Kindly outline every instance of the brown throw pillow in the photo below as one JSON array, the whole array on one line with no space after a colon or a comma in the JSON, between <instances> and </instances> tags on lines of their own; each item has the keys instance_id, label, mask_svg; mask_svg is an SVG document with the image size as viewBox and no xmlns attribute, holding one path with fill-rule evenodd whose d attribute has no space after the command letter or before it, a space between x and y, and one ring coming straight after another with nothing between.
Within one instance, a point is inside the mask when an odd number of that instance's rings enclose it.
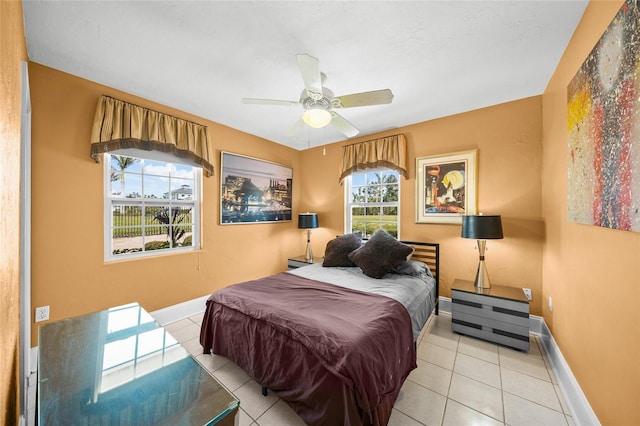
<instances>
[{"instance_id":1,"label":"brown throw pillow","mask_svg":"<svg viewBox=\"0 0 640 426\"><path fill-rule=\"evenodd\" d=\"M390 272L403 261L412 253L413 248L398 241L392 236L383 230L378 230L374 234L364 245L350 253L348 256L351 261L361 268L364 274L373 278L382 278L386 273Z\"/></svg>"},{"instance_id":2,"label":"brown throw pillow","mask_svg":"<svg viewBox=\"0 0 640 426\"><path fill-rule=\"evenodd\" d=\"M341 266L348 267L353 267L356 265L348 258L348 254L362 245L362 234L359 232L340 236L328 242L325 251L323 263L323 267L337 267Z\"/></svg>"}]
</instances>

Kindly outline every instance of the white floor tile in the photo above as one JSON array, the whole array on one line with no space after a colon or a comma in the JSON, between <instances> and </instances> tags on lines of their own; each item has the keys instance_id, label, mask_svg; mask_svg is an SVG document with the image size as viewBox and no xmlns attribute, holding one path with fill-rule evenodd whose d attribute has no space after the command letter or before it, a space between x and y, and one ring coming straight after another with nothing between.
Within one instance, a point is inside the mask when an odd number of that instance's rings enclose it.
<instances>
[{"instance_id":1,"label":"white floor tile","mask_svg":"<svg viewBox=\"0 0 640 426\"><path fill-rule=\"evenodd\" d=\"M305 424L299 416L289 406L284 400L278 400L272 407L256 420L258 425L263 426L305 426Z\"/></svg>"},{"instance_id":2,"label":"white floor tile","mask_svg":"<svg viewBox=\"0 0 640 426\"><path fill-rule=\"evenodd\" d=\"M504 418L503 413L502 394L501 390L464 376L454 373L452 379L451 388L449 394L449 398L476 410L490 417L503 421Z\"/></svg>"},{"instance_id":3,"label":"white floor tile","mask_svg":"<svg viewBox=\"0 0 640 426\"><path fill-rule=\"evenodd\" d=\"M200 327L191 321L187 319L182 321L187 321L187 324L181 327L171 330L167 330L178 342L182 342L187 341L194 338L199 338L200 334Z\"/></svg>"},{"instance_id":4,"label":"white floor tile","mask_svg":"<svg viewBox=\"0 0 640 426\"><path fill-rule=\"evenodd\" d=\"M422 342L426 341L430 343L445 347L446 349L457 350L459 340L460 336L451 330L451 324L450 315L442 314L434 319L426 326L427 332L422 338Z\"/></svg>"},{"instance_id":5,"label":"white floor tile","mask_svg":"<svg viewBox=\"0 0 640 426\"><path fill-rule=\"evenodd\" d=\"M506 348L500 346L499 350L500 356L500 366L506 368L525 374L535 377L539 379L551 382L551 380L544 361L540 358L533 357L521 352Z\"/></svg>"},{"instance_id":6,"label":"white floor tile","mask_svg":"<svg viewBox=\"0 0 640 426\"><path fill-rule=\"evenodd\" d=\"M542 425L549 426L567 426L567 422L565 417L562 413L543 406L530 401L508 393L504 393L504 399L506 423L510 426L538 426Z\"/></svg>"},{"instance_id":7,"label":"white floor tile","mask_svg":"<svg viewBox=\"0 0 640 426\"><path fill-rule=\"evenodd\" d=\"M418 368L412 371L408 377L408 379L426 388L434 391L442 395L446 396L448 393L452 375L452 371L428 362L418 359L417 362Z\"/></svg>"},{"instance_id":8,"label":"white floor tile","mask_svg":"<svg viewBox=\"0 0 640 426\"><path fill-rule=\"evenodd\" d=\"M274 393L270 392L266 397L261 394L262 386L253 380L250 380L232 393L241 401L241 406L253 419L257 419L262 415L272 406L280 399Z\"/></svg>"},{"instance_id":9,"label":"white floor tile","mask_svg":"<svg viewBox=\"0 0 640 426\"><path fill-rule=\"evenodd\" d=\"M191 339L181 342L181 344L192 356L196 357L203 354L203 348L200 343L199 337L196 337Z\"/></svg>"},{"instance_id":10,"label":"white floor tile","mask_svg":"<svg viewBox=\"0 0 640 426\"><path fill-rule=\"evenodd\" d=\"M543 380L505 368L501 368L502 380L502 389L506 392L510 393L560 412L562 411L560 403L555 393L555 390L551 382Z\"/></svg>"},{"instance_id":11,"label":"white floor tile","mask_svg":"<svg viewBox=\"0 0 640 426\"><path fill-rule=\"evenodd\" d=\"M395 409L394 408L391 415L387 426L423 426L423 424L415 420L403 413Z\"/></svg>"},{"instance_id":12,"label":"white floor tile","mask_svg":"<svg viewBox=\"0 0 640 426\"><path fill-rule=\"evenodd\" d=\"M252 418L241 407L238 413L238 419L237 426L250 426L257 425L254 420L253 418Z\"/></svg>"},{"instance_id":13,"label":"white floor tile","mask_svg":"<svg viewBox=\"0 0 640 426\"><path fill-rule=\"evenodd\" d=\"M471 337L462 335L460 338L458 352L493 363L498 364L499 362L498 347L496 344Z\"/></svg>"},{"instance_id":14,"label":"white floor tile","mask_svg":"<svg viewBox=\"0 0 640 426\"><path fill-rule=\"evenodd\" d=\"M542 359L543 356L541 350L539 340L537 337L538 336L530 335L530 350L528 354L530 356L531 356Z\"/></svg>"},{"instance_id":15,"label":"white floor tile","mask_svg":"<svg viewBox=\"0 0 640 426\"><path fill-rule=\"evenodd\" d=\"M441 424L444 426L460 426L464 425L483 426L502 426L503 423L468 407L453 400L449 399L446 406L443 423Z\"/></svg>"},{"instance_id":16,"label":"white floor tile","mask_svg":"<svg viewBox=\"0 0 640 426\"><path fill-rule=\"evenodd\" d=\"M199 326L202 324L202 321L204 317L204 312L197 314L189 317L189 319Z\"/></svg>"},{"instance_id":17,"label":"white floor tile","mask_svg":"<svg viewBox=\"0 0 640 426\"><path fill-rule=\"evenodd\" d=\"M455 350L448 349L425 341L422 341L418 347L417 354L418 358L424 361L426 361L447 369L452 370L454 365L456 353Z\"/></svg>"},{"instance_id":18,"label":"white floor tile","mask_svg":"<svg viewBox=\"0 0 640 426\"><path fill-rule=\"evenodd\" d=\"M163 326L165 330L173 334L172 331L174 331L184 327L193 325L193 322L187 318L180 320L167 324Z\"/></svg>"},{"instance_id":19,"label":"white floor tile","mask_svg":"<svg viewBox=\"0 0 640 426\"><path fill-rule=\"evenodd\" d=\"M405 381L393 408L400 411L404 414L426 425L440 425L443 416L446 398L439 394L410 381Z\"/></svg>"},{"instance_id":20,"label":"white floor tile","mask_svg":"<svg viewBox=\"0 0 640 426\"><path fill-rule=\"evenodd\" d=\"M500 367L496 364L461 353L458 353L455 361L454 372L468 377L497 388L501 387Z\"/></svg>"},{"instance_id":21,"label":"white floor tile","mask_svg":"<svg viewBox=\"0 0 640 426\"><path fill-rule=\"evenodd\" d=\"M250 380L249 376L238 366L234 363L231 362L213 372L214 377L220 382L228 389L232 392L234 392Z\"/></svg>"},{"instance_id":22,"label":"white floor tile","mask_svg":"<svg viewBox=\"0 0 640 426\"><path fill-rule=\"evenodd\" d=\"M198 362L206 369L211 373L213 373L226 365L231 362L228 358L219 355L211 354L200 354L195 357Z\"/></svg>"}]
</instances>

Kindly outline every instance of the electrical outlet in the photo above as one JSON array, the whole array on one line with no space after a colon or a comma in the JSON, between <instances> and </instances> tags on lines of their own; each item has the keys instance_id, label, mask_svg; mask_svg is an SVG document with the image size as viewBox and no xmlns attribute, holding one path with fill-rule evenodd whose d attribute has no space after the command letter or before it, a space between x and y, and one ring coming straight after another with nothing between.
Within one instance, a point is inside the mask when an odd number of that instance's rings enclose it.
<instances>
[{"instance_id":1,"label":"electrical outlet","mask_svg":"<svg viewBox=\"0 0 640 426\"><path fill-rule=\"evenodd\" d=\"M532 300L532 290L529 288L523 288L523 291L527 299L530 301Z\"/></svg>"},{"instance_id":2,"label":"electrical outlet","mask_svg":"<svg viewBox=\"0 0 640 426\"><path fill-rule=\"evenodd\" d=\"M39 322L49 320L49 305L35 308L35 322Z\"/></svg>"},{"instance_id":3,"label":"electrical outlet","mask_svg":"<svg viewBox=\"0 0 640 426\"><path fill-rule=\"evenodd\" d=\"M552 311L553 308L552 297L549 297L548 300L548 307L549 311Z\"/></svg>"}]
</instances>

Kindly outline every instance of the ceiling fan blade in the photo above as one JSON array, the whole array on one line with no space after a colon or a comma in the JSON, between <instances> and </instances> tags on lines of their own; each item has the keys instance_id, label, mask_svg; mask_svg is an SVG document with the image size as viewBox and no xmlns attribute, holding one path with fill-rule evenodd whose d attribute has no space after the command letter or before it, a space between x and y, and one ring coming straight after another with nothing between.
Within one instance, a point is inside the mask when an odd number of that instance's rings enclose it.
<instances>
[{"instance_id":1,"label":"ceiling fan blade","mask_svg":"<svg viewBox=\"0 0 640 426\"><path fill-rule=\"evenodd\" d=\"M316 58L307 54L297 54L297 61L305 86L308 96L317 101L323 97L322 81L319 64L319 60Z\"/></svg>"},{"instance_id":2,"label":"ceiling fan blade","mask_svg":"<svg viewBox=\"0 0 640 426\"><path fill-rule=\"evenodd\" d=\"M242 98L242 102L245 104L273 105L286 106L296 106L301 104L296 101L280 100L262 99L248 98Z\"/></svg>"},{"instance_id":3,"label":"ceiling fan blade","mask_svg":"<svg viewBox=\"0 0 640 426\"><path fill-rule=\"evenodd\" d=\"M301 116L288 130L288 135L293 135L299 133L305 126L305 124Z\"/></svg>"},{"instance_id":4,"label":"ceiling fan blade","mask_svg":"<svg viewBox=\"0 0 640 426\"><path fill-rule=\"evenodd\" d=\"M331 124L339 130L346 136L350 138L356 136L360 131L356 128L349 122L344 118L335 112L331 111L332 119Z\"/></svg>"},{"instance_id":5,"label":"ceiling fan blade","mask_svg":"<svg viewBox=\"0 0 640 426\"><path fill-rule=\"evenodd\" d=\"M372 91L340 96L333 98L333 106L336 108L346 108L363 106L385 104L391 103L394 96L390 89L381 89L383 90Z\"/></svg>"}]
</instances>

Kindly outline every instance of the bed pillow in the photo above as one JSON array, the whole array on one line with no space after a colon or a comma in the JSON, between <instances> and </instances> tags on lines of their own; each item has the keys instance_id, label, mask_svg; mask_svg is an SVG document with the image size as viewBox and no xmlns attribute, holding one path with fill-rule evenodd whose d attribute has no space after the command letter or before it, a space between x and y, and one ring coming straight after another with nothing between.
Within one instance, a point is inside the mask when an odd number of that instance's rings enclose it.
<instances>
[{"instance_id":1,"label":"bed pillow","mask_svg":"<svg viewBox=\"0 0 640 426\"><path fill-rule=\"evenodd\" d=\"M364 274L373 278L382 278L386 273L390 272L403 261L412 253L413 249L409 246L398 241L392 236L383 230L378 230L374 234L364 245L350 253L348 256L351 261L361 268Z\"/></svg>"},{"instance_id":2,"label":"bed pillow","mask_svg":"<svg viewBox=\"0 0 640 426\"><path fill-rule=\"evenodd\" d=\"M397 266L393 270L394 273L403 275L407 275L416 277L420 278L424 280L428 277L432 277L432 274L428 265L423 262L419 261L411 260L404 260Z\"/></svg>"},{"instance_id":3,"label":"bed pillow","mask_svg":"<svg viewBox=\"0 0 640 426\"><path fill-rule=\"evenodd\" d=\"M328 242L325 251L323 263L323 267L352 267L356 266L348 257L349 253L360 247L362 244L362 234L358 232L335 237L336 238Z\"/></svg>"}]
</instances>

